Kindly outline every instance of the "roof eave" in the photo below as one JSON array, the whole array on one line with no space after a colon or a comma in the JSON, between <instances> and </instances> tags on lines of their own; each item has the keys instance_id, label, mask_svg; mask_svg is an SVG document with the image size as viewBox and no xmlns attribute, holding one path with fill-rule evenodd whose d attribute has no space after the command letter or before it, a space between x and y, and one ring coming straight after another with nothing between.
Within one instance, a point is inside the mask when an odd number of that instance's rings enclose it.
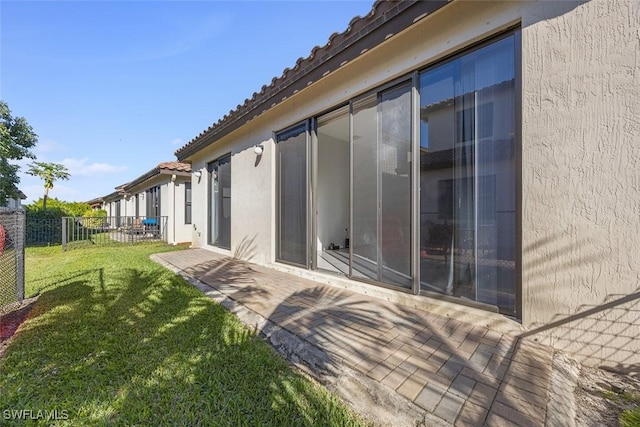
<instances>
[{"instance_id":1,"label":"roof eave","mask_svg":"<svg viewBox=\"0 0 640 427\"><path fill-rule=\"evenodd\" d=\"M449 3L449 0L433 0L431 1L407 1L393 2L379 1L374 4L372 11L366 17L352 19L348 29L341 34L333 34L326 45L321 48L315 47L308 58L298 60L293 70L285 69L281 77L273 79L270 86L263 86L262 91L254 94L251 100L247 100L216 123L201 133L186 145L175 152L178 161L183 162L196 153L292 96L373 48ZM339 46L335 52L331 51L334 45Z\"/></svg>"}]
</instances>

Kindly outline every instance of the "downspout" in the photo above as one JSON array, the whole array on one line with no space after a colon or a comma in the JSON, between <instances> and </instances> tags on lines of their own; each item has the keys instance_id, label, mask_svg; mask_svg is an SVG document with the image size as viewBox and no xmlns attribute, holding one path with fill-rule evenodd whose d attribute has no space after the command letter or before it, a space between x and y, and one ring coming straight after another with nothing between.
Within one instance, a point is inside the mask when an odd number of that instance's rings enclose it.
<instances>
[{"instance_id":1,"label":"downspout","mask_svg":"<svg viewBox=\"0 0 640 427\"><path fill-rule=\"evenodd\" d=\"M173 199L172 206L173 210L172 219L172 227L173 245L177 244L176 239L176 228L175 224L176 214L176 189L175 191L176 186L175 182L177 178L175 174L172 174L171 179L173 191Z\"/></svg>"}]
</instances>

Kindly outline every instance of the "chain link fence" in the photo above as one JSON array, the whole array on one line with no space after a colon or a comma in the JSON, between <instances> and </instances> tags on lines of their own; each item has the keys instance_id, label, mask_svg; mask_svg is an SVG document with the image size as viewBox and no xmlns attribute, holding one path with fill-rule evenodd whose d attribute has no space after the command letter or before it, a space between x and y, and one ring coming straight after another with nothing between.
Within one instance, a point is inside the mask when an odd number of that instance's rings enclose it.
<instances>
[{"instance_id":1,"label":"chain link fence","mask_svg":"<svg viewBox=\"0 0 640 427\"><path fill-rule=\"evenodd\" d=\"M0 314L10 311L14 307L19 305L24 298L24 254L26 220L25 211L21 209L10 209L0 207Z\"/></svg>"}]
</instances>

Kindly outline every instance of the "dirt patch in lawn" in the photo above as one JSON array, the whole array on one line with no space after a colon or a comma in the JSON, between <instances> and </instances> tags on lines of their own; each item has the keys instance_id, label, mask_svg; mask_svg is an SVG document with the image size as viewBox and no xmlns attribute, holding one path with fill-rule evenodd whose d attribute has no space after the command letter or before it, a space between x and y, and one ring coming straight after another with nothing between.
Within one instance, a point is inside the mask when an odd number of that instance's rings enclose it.
<instances>
[{"instance_id":1,"label":"dirt patch in lawn","mask_svg":"<svg viewBox=\"0 0 640 427\"><path fill-rule=\"evenodd\" d=\"M30 298L11 311L0 316L0 356L1 358L4 352L10 341L20 326L27 318L35 302L35 298Z\"/></svg>"}]
</instances>

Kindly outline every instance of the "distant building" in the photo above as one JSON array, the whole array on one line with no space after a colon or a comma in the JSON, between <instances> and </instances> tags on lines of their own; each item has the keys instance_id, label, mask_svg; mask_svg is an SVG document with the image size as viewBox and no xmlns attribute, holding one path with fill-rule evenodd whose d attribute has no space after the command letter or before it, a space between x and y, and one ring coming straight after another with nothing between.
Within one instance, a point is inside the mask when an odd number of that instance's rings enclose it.
<instances>
[{"instance_id":1,"label":"distant building","mask_svg":"<svg viewBox=\"0 0 640 427\"><path fill-rule=\"evenodd\" d=\"M12 209L17 209L21 207L22 207L22 200L25 200L27 197L22 191L18 190L18 197L17 199L9 198L7 199L7 203L6 207Z\"/></svg>"},{"instance_id":2,"label":"distant building","mask_svg":"<svg viewBox=\"0 0 640 427\"><path fill-rule=\"evenodd\" d=\"M122 218L127 218L135 223L137 218L148 225L154 221L159 225L163 217L167 217L166 228L162 231L169 244L190 243L191 239L191 169L189 164L177 162L163 162L151 170L131 181L116 187L116 191L101 198L103 203L102 207L112 219L114 227L121 227L124 223Z\"/></svg>"}]
</instances>

